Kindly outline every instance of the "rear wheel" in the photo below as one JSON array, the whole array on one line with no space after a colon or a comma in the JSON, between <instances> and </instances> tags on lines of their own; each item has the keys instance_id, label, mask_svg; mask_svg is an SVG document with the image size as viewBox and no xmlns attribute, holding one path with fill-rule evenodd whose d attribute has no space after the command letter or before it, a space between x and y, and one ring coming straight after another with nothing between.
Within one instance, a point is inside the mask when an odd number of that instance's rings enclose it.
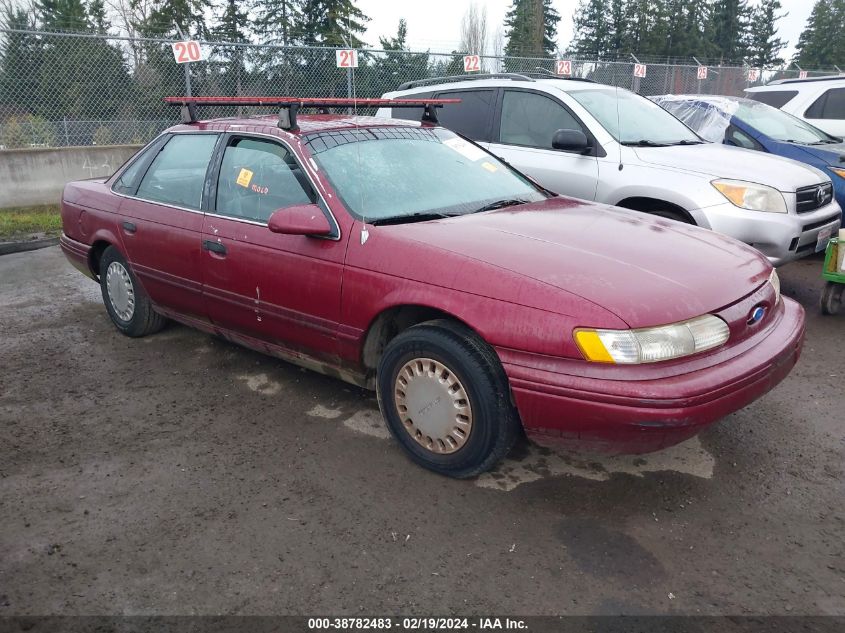
<instances>
[{"instance_id":1,"label":"rear wheel","mask_svg":"<svg viewBox=\"0 0 845 633\"><path fill-rule=\"evenodd\" d=\"M393 435L415 462L433 471L456 478L472 477L489 469L506 454L518 437L520 425L517 414L510 402L507 379L494 351L471 330L442 319L414 326L397 336L386 348L378 367L377 388L380 408Z\"/></svg>"},{"instance_id":2,"label":"rear wheel","mask_svg":"<svg viewBox=\"0 0 845 633\"><path fill-rule=\"evenodd\" d=\"M112 321L119 331L130 337L141 337L161 330L166 322L165 318L155 312L148 297L131 271L127 262L115 247L109 246L103 253L99 264L101 289L104 303Z\"/></svg>"},{"instance_id":3,"label":"rear wheel","mask_svg":"<svg viewBox=\"0 0 845 633\"><path fill-rule=\"evenodd\" d=\"M841 308L843 289L845 289L845 284L836 283L831 281L827 281L821 296L821 310L824 315L837 315Z\"/></svg>"}]
</instances>

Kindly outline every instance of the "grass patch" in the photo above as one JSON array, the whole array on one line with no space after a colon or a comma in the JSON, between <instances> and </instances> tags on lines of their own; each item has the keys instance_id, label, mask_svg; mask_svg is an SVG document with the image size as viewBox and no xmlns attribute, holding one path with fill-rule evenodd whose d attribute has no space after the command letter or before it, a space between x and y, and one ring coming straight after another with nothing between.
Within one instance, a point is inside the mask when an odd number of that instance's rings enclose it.
<instances>
[{"instance_id":1,"label":"grass patch","mask_svg":"<svg viewBox=\"0 0 845 633\"><path fill-rule=\"evenodd\" d=\"M45 233L49 235L59 235L62 227L58 204L18 208L0 209L0 240L7 240L11 238L34 233Z\"/></svg>"}]
</instances>

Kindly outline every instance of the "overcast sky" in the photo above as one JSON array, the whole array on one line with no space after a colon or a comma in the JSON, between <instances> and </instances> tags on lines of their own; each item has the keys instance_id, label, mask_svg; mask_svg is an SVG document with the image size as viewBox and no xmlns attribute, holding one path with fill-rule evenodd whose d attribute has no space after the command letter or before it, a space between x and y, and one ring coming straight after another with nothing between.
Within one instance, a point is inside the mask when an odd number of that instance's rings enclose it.
<instances>
[{"instance_id":1,"label":"overcast sky","mask_svg":"<svg viewBox=\"0 0 845 633\"><path fill-rule=\"evenodd\" d=\"M395 36L399 19L404 17L408 21L409 42L413 49L429 49L433 52L448 52L458 47L461 18L469 4L469 0L427 0L419 1L397 0L357 0L357 4L371 19L364 39L369 45L377 47L379 36ZM788 59L792 54L812 8L812 0L780 0L788 15L779 22L780 36L789 44L782 55ZM553 4L562 17L558 27L558 46L564 50L572 37L572 16L578 4L578 0L553 0ZM502 24L506 13L511 4L511 0L478 0L478 5L487 9L488 27L491 37L498 25Z\"/></svg>"}]
</instances>

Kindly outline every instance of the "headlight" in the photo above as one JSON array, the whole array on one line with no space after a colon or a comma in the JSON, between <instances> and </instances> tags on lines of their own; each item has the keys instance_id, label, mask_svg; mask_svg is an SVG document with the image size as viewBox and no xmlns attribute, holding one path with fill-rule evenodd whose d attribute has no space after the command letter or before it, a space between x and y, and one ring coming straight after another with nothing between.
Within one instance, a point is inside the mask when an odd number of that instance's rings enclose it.
<instances>
[{"instance_id":1,"label":"headlight","mask_svg":"<svg viewBox=\"0 0 845 633\"><path fill-rule=\"evenodd\" d=\"M775 305L778 305L781 297L781 291L779 278L775 269L772 269L771 276L770 274L769 282L772 286L774 290L775 294Z\"/></svg>"},{"instance_id":2,"label":"headlight","mask_svg":"<svg viewBox=\"0 0 845 633\"><path fill-rule=\"evenodd\" d=\"M782 194L776 189L763 185L741 181L731 180L713 180L712 185L734 205L741 208L752 210L782 213L787 213L786 203Z\"/></svg>"},{"instance_id":3,"label":"headlight","mask_svg":"<svg viewBox=\"0 0 845 633\"><path fill-rule=\"evenodd\" d=\"M712 315L706 315L683 322L650 328L627 330L603 330L579 328L574 331L575 340L585 358L590 361L623 364L649 363L677 358L693 354L720 346L729 339L729 326L721 319Z\"/></svg>"},{"instance_id":4,"label":"headlight","mask_svg":"<svg viewBox=\"0 0 845 633\"><path fill-rule=\"evenodd\" d=\"M838 176L844 178L845 178L845 169L841 168L832 168L831 166L830 171L832 172Z\"/></svg>"}]
</instances>

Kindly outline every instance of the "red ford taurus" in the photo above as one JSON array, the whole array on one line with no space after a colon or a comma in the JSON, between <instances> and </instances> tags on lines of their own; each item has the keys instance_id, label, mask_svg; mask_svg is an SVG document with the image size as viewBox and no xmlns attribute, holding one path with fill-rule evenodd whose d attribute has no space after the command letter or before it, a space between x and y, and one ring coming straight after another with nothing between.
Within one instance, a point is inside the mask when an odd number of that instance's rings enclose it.
<instances>
[{"instance_id":1,"label":"red ford taurus","mask_svg":"<svg viewBox=\"0 0 845 633\"><path fill-rule=\"evenodd\" d=\"M522 429L538 443L562 443L611 452L648 452L675 444L766 393L788 374L800 354L804 329L803 308L780 294L777 276L765 256L720 234L630 211L553 195L482 149L432 122L435 104L426 105L422 122L320 114L296 117L298 107L284 106L279 117L195 121L195 103L182 106L188 122L164 132L109 178L69 183L64 191L62 248L72 264L101 284L105 306L117 329L129 336L151 335L171 319L375 391L389 428L410 457L427 468L456 477L469 477L490 468L507 453Z\"/></svg>"}]
</instances>

